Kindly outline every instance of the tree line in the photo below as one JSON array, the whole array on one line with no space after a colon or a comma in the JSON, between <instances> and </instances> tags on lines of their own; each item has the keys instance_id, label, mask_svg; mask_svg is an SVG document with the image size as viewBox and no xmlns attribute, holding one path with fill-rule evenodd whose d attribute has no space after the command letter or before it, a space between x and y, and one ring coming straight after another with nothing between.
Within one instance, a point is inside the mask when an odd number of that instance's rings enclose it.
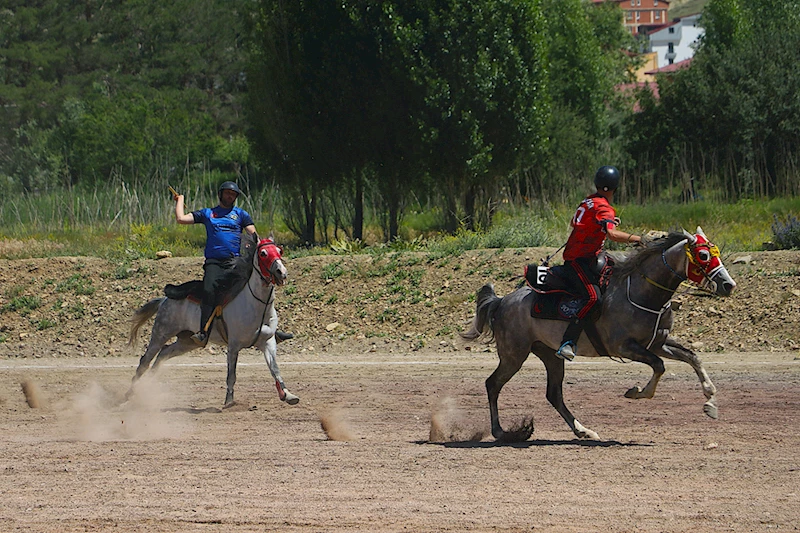
<instances>
[{"instance_id":1,"label":"tree line","mask_svg":"<svg viewBox=\"0 0 800 533\"><path fill-rule=\"evenodd\" d=\"M183 180L246 180L250 188L275 190L284 222L304 243L326 240L331 231L362 239L366 219L380 223L386 241L397 237L402 217L412 206L435 214L443 231L487 228L502 202L565 202L587 192L594 167L614 163L624 172L623 200L703 193L731 200L799 193L798 142L800 135L800 7L797 0L710 0L701 19L707 31L690 68L659 79L659 100L644 90L634 95L642 111L635 112L632 98L614 89L631 78L641 46L623 27L618 3L580 0L432 0L384 1L180 0L163 4L139 0L9 1L0 12L0 184L0 193L21 192L28 194L95 186L114 180L146 184Z\"/></svg>"}]
</instances>

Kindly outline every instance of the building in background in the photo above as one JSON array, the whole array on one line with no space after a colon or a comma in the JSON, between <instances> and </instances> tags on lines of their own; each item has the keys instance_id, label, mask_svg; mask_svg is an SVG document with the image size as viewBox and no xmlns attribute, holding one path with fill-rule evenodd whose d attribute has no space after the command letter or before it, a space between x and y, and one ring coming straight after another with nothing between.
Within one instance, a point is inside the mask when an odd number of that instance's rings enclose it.
<instances>
[{"instance_id":1,"label":"building in background","mask_svg":"<svg viewBox=\"0 0 800 533\"><path fill-rule=\"evenodd\" d=\"M693 57L696 45L704 34L704 30L699 24L700 14L692 14L676 20L661 27L653 29L648 33L650 51L657 53L657 64L659 69L684 61Z\"/></svg>"},{"instance_id":2,"label":"building in background","mask_svg":"<svg viewBox=\"0 0 800 533\"><path fill-rule=\"evenodd\" d=\"M618 3L623 13L623 23L628 30L635 36L641 33L647 34L649 30L663 25L669 22L668 16L669 4L669 0L593 0L594 3L601 3L606 1Z\"/></svg>"}]
</instances>

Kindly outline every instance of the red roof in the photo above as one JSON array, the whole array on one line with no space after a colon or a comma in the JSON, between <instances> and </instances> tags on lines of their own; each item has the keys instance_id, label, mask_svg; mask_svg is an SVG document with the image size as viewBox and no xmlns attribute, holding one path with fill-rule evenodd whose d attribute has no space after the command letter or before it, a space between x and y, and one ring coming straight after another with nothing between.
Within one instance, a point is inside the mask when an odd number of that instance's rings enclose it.
<instances>
[{"instance_id":1,"label":"red roof","mask_svg":"<svg viewBox=\"0 0 800 533\"><path fill-rule=\"evenodd\" d=\"M675 25L676 25L680 23L680 19L674 19L673 21L662 24L663 25L654 26L650 29L649 34L651 35L654 33Z\"/></svg>"},{"instance_id":2,"label":"red roof","mask_svg":"<svg viewBox=\"0 0 800 533\"><path fill-rule=\"evenodd\" d=\"M646 75L651 75L675 72L689 66L693 59L692 57L684 60L677 63L674 63L658 69L645 72Z\"/></svg>"}]
</instances>

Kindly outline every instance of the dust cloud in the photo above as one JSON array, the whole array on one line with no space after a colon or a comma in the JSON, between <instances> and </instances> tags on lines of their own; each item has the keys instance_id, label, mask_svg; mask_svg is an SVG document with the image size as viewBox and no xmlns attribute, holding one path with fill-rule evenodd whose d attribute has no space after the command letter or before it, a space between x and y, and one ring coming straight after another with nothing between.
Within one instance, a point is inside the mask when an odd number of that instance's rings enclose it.
<instances>
[{"instance_id":1,"label":"dust cloud","mask_svg":"<svg viewBox=\"0 0 800 533\"><path fill-rule=\"evenodd\" d=\"M355 435L342 409L330 409L319 414L320 423L322 428L329 440L336 441L351 441L356 439Z\"/></svg>"},{"instance_id":2,"label":"dust cloud","mask_svg":"<svg viewBox=\"0 0 800 533\"><path fill-rule=\"evenodd\" d=\"M489 431L478 422L469 420L467 414L457 408L455 400L449 397L445 397L436 404L431 415L431 424L429 442L465 442L480 441L489 435Z\"/></svg>"},{"instance_id":3,"label":"dust cloud","mask_svg":"<svg viewBox=\"0 0 800 533\"><path fill-rule=\"evenodd\" d=\"M30 408L40 408L45 406L45 402L37 383L30 379L25 379L20 384L27 403Z\"/></svg>"},{"instance_id":4,"label":"dust cloud","mask_svg":"<svg viewBox=\"0 0 800 533\"><path fill-rule=\"evenodd\" d=\"M90 441L130 440L154 440L180 437L187 429L174 420L174 415L163 411L164 406L169 404L170 393L166 386L150 376L145 376L137 382L132 395L126 400L115 393L110 392L97 383L91 383L86 390L78 394L72 399L72 403L64 407L62 412L75 439Z\"/></svg>"}]
</instances>

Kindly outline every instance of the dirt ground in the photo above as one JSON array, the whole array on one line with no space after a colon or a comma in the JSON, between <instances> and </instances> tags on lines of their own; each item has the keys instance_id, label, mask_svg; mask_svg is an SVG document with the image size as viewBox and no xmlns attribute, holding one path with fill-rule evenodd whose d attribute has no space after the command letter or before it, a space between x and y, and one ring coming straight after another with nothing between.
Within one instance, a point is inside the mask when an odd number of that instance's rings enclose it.
<instances>
[{"instance_id":1,"label":"dirt ground","mask_svg":"<svg viewBox=\"0 0 800 533\"><path fill-rule=\"evenodd\" d=\"M0 260L0 527L1 531L118 531L122 532L243 531L755 531L800 529L800 452L798 386L800 382L800 252L757 252L724 258L738 285L734 298L711 300L688 291L678 295L675 334L698 351L718 389L719 421L704 416L701 385L689 367L671 361L653 400L625 400L623 392L648 381L647 366L581 358L568 365L564 399L581 422L600 434L600 442L579 442L545 399L543 365L533 357L500 394L501 421L507 429L533 415L534 437L525 443L501 446L488 435L488 411L483 382L497 364L493 346L464 344L455 336L475 310L471 295L486 281L494 281L499 295L513 289L522 264L538 260L547 250L477 251L453 258L416 255L305 257L288 261L292 283L278 292L281 326L297 336L279 346L279 361L288 388L302 399L295 407L279 402L261 354L247 349L240 356L235 407L221 410L225 392L224 350L213 347L167 362L159 373L146 376L129 402L122 402L149 330L143 332L135 349L126 348L129 314L169 283L200 276L200 259L178 258L117 264L94 258Z\"/></svg>"},{"instance_id":2,"label":"dirt ground","mask_svg":"<svg viewBox=\"0 0 800 533\"><path fill-rule=\"evenodd\" d=\"M236 407L222 410L225 368L214 354L201 352L168 362L126 405L116 404L132 376L134 360L60 358L47 361L7 360L0 362L0 499L2 531L118 531L122 532L243 531L742 531L797 530L800 525L800 439L799 360L791 353L708 354L705 362L719 390L720 420L711 420L702 413L703 396L691 368L667 362L667 373L654 400L627 400L621 395L630 385L647 381L646 367L586 359L568 365L566 401L582 423L600 434L601 442L579 442L543 397L544 373L539 361L530 361L501 394L501 419L507 427L532 414L537 428L530 442L501 446L489 438L471 441L489 428L483 381L496 364L494 353L483 351L449 354L421 351L412 357L375 352L284 355L281 362L288 387L302 398L296 407L279 403L260 355L249 349L240 362ZM19 385L24 381L34 385L39 408L29 408ZM322 420L338 440L330 440L320 425Z\"/></svg>"}]
</instances>

